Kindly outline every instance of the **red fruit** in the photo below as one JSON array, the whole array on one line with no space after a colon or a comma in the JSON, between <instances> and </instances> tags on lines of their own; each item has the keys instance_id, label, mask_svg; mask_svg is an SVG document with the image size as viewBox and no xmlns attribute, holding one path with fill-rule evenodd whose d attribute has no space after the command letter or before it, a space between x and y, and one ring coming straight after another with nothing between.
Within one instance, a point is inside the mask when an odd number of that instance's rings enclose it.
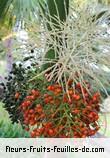
<instances>
[{"instance_id":1,"label":"red fruit","mask_svg":"<svg viewBox=\"0 0 110 158\"><path fill-rule=\"evenodd\" d=\"M72 78L71 80L68 81L68 86L71 86L73 82Z\"/></svg>"},{"instance_id":2,"label":"red fruit","mask_svg":"<svg viewBox=\"0 0 110 158\"><path fill-rule=\"evenodd\" d=\"M87 116L91 119L93 119L94 116L93 116L92 112Z\"/></svg>"},{"instance_id":3,"label":"red fruit","mask_svg":"<svg viewBox=\"0 0 110 158\"><path fill-rule=\"evenodd\" d=\"M29 124L32 126L36 124L36 121L32 120L30 120Z\"/></svg>"},{"instance_id":4,"label":"red fruit","mask_svg":"<svg viewBox=\"0 0 110 158\"><path fill-rule=\"evenodd\" d=\"M48 94L44 94L44 97L47 98L50 96Z\"/></svg>"},{"instance_id":5,"label":"red fruit","mask_svg":"<svg viewBox=\"0 0 110 158\"><path fill-rule=\"evenodd\" d=\"M36 116L35 114L31 114L31 119L35 120Z\"/></svg>"},{"instance_id":6,"label":"red fruit","mask_svg":"<svg viewBox=\"0 0 110 158\"><path fill-rule=\"evenodd\" d=\"M40 118L45 118L45 114L44 113L40 115Z\"/></svg>"},{"instance_id":7,"label":"red fruit","mask_svg":"<svg viewBox=\"0 0 110 158\"><path fill-rule=\"evenodd\" d=\"M36 137L36 132L34 131L31 132L31 137L34 138Z\"/></svg>"},{"instance_id":8,"label":"red fruit","mask_svg":"<svg viewBox=\"0 0 110 158\"><path fill-rule=\"evenodd\" d=\"M39 132L42 134L44 132L44 128L43 127L39 129Z\"/></svg>"},{"instance_id":9,"label":"red fruit","mask_svg":"<svg viewBox=\"0 0 110 158\"><path fill-rule=\"evenodd\" d=\"M92 107L91 106L87 106L86 109L90 111L91 109L92 111Z\"/></svg>"},{"instance_id":10,"label":"red fruit","mask_svg":"<svg viewBox=\"0 0 110 158\"><path fill-rule=\"evenodd\" d=\"M96 133L100 128L98 125L95 129Z\"/></svg>"},{"instance_id":11,"label":"red fruit","mask_svg":"<svg viewBox=\"0 0 110 158\"><path fill-rule=\"evenodd\" d=\"M81 138L86 138L87 136L86 135L82 135Z\"/></svg>"},{"instance_id":12,"label":"red fruit","mask_svg":"<svg viewBox=\"0 0 110 158\"><path fill-rule=\"evenodd\" d=\"M78 122L80 127L83 127L84 125L84 123L80 121Z\"/></svg>"},{"instance_id":13,"label":"red fruit","mask_svg":"<svg viewBox=\"0 0 110 158\"><path fill-rule=\"evenodd\" d=\"M78 96L77 94L76 100L79 100L80 98L79 94Z\"/></svg>"},{"instance_id":14,"label":"red fruit","mask_svg":"<svg viewBox=\"0 0 110 158\"><path fill-rule=\"evenodd\" d=\"M32 104L31 101L26 101L26 106L30 106Z\"/></svg>"},{"instance_id":15,"label":"red fruit","mask_svg":"<svg viewBox=\"0 0 110 158\"><path fill-rule=\"evenodd\" d=\"M90 136L95 135L96 131L94 130L90 130L88 134L88 136Z\"/></svg>"},{"instance_id":16,"label":"red fruit","mask_svg":"<svg viewBox=\"0 0 110 158\"><path fill-rule=\"evenodd\" d=\"M88 98L90 96L88 95L90 94L86 93L85 92L84 97Z\"/></svg>"},{"instance_id":17,"label":"red fruit","mask_svg":"<svg viewBox=\"0 0 110 158\"><path fill-rule=\"evenodd\" d=\"M73 94L73 90L71 89L69 90L68 91L69 95L72 95Z\"/></svg>"},{"instance_id":18,"label":"red fruit","mask_svg":"<svg viewBox=\"0 0 110 158\"><path fill-rule=\"evenodd\" d=\"M20 95L20 93L18 92L16 92L15 97L15 99L19 99Z\"/></svg>"},{"instance_id":19,"label":"red fruit","mask_svg":"<svg viewBox=\"0 0 110 158\"><path fill-rule=\"evenodd\" d=\"M38 132L36 132L36 137L39 137L40 135L40 133Z\"/></svg>"},{"instance_id":20,"label":"red fruit","mask_svg":"<svg viewBox=\"0 0 110 158\"><path fill-rule=\"evenodd\" d=\"M47 105L49 103L49 99L47 98L45 98L44 101Z\"/></svg>"},{"instance_id":21,"label":"red fruit","mask_svg":"<svg viewBox=\"0 0 110 158\"><path fill-rule=\"evenodd\" d=\"M68 98L66 94L65 94L63 98L63 102L66 103L68 102Z\"/></svg>"},{"instance_id":22,"label":"red fruit","mask_svg":"<svg viewBox=\"0 0 110 158\"><path fill-rule=\"evenodd\" d=\"M52 123L50 122L47 123L46 124L45 122L44 127L48 129L48 128L52 127Z\"/></svg>"},{"instance_id":23,"label":"red fruit","mask_svg":"<svg viewBox=\"0 0 110 158\"><path fill-rule=\"evenodd\" d=\"M74 134L74 138L79 138L79 136L75 135Z\"/></svg>"},{"instance_id":24,"label":"red fruit","mask_svg":"<svg viewBox=\"0 0 110 158\"><path fill-rule=\"evenodd\" d=\"M30 100L35 100L37 98L33 95L29 97L32 99Z\"/></svg>"},{"instance_id":25,"label":"red fruit","mask_svg":"<svg viewBox=\"0 0 110 158\"><path fill-rule=\"evenodd\" d=\"M25 130L28 131L30 130L29 127L26 127Z\"/></svg>"},{"instance_id":26,"label":"red fruit","mask_svg":"<svg viewBox=\"0 0 110 158\"><path fill-rule=\"evenodd\" d=\"M29 110L27 110L23 113L26 115L29 115Z\"/></svg>"},{"instance_id":27,"label":"red fruit","mask_svg":"<svg viewBox=\"0 0 110 158\"><path fill-rule=\"evenodd\" d=\"M94 117L98 115L97 114L96 112L91 112L91 113Z\"/></svg>"},{"instance_id":28,"label":"red fruit","mask_svg":"<svg viewBox=\"0 0 110 158\"><path fill-rule=\"evenodd\" d=\"M48 132L49 136L54 136L55 134L54 130L53 129L49 129Z\"/></svg>"},{"instance_id":29,"label":"red fruit","mask_svg":"<svg viewBox=\"0 0 110 158\"><path fill-rule=\"evenodd\" d=\"M41 104L37 104L35 110L35 111L39 113L43 112L43 109Z\"/></svg>"},{"instance_id":30,"label":"red fruit","mask_svg":"<svg viewBox=\"0 0 110 158\"><path fill-rule=\"evenodd\" d=\"M54 99L52 98L54 97L50 96L48 98L50 101Z\"/></svg>"},{"instance_id":31,"label":"red fruit","mask_svg":"<svg viewBox=\"0 0 110 158\"><path fill-rule=\"evenodd\" d=\"M31 96L27 96L26 98L27 100L31 100Z\"/></svg>"},{"instance_id":32,"label":"red fruit","mask_svg":"<svg viewBox=\"0 0 110 158\"><path fill-rule=\"evenodd\" d=\"M43 109L41 108L37 108L36 112L41 113L42 113Z\"/></svg>"},{"instance_id":33,"label":"red fruit","mask_svg":"<svg viewBox=\"0 0 110 158\"><path fill-rule=\"evenodd\" d=\"M34 129L33 132L35 132L35 136L38 137L39 137L41 133L40 134L40 129Z\"/></svg>"},{"instance_id":34,"label":"red fruit","mask_svg":"<svg viewBox=\"0 0 110 158\"><path fill-rule=\"evenodd\" d=\"M33 89L32 91L31 89L31 93L34 95L36 92L37 91Z\"/></svg>"},{"instance_id":35,"label":"red fruit","mask_svg":"<svg viewBox=\"0 0 110 158\"><path fill-rule=\"evenodd\" d=\"M57 105L56 102L57 104L56 100L52 100L48 103L52 104Z\"/></svg>"},{"instance_id":36,"label":"red fruit","mask_svg":"<svg viewBox=\"0 0 110 158\"><path fill-rule=\"evenodd\" d=\"M80 99L80 96L75 94L71 97L73 97L73 99L78 100Z\"/></svg>"},{"instance_id":37,"label":"red fruit","mask_svg":"<svg viewBox=\"0 0 110 158\"><path fill-rule=\"evenodd\" d=\"M72 110L72 113L77 114L81 113L80 112L80 110L76 109Z\"/></svg>"},{"instance_id":38,"label":"red fruit","mask_svg":"<svg viewBox=\"0 0 110 158\"><path fill-rule=\"evenodd\" d=\"M54 90L58 93L61 93L62 89L61 91L61 88L58 88Z\"/></svg>"},{"instance_id":39,"label":"red fruit","mask_svg":"<svg viewBox=\"0 0 110 158\"><path fill-rule=\"evenodd\" d=\"M77 83L76 86L76 88L81 88L81 84L79 83Z\"/></svg>"},{"instance_id":40,"label":"red fruit","mask_svg":"<svg viewBox=\"0 0 110 158\"><path fill-rule=\"evenodd\" d=\"M34 95L37 97L41 96L40 95L39 91L36 91Z\"/></svg>"},{"instance_id":41,"label":"red fruit","mask_svg":"<svg viewBox=\"0 0 110 158\"><path fill-rule=\"evenodd\" d=\"M100 118L99 117L97 114L95 117L95 121L96 121Z\"/></svg>"},{"instance_id":42,"label":"red fruit","mask_svg":"<svg viewBox=\"0 0 110 158\"><path fill-rule=\"evenodd\" d=\"M96 100L97 102L97 97L95 95L93 98L94 103Z\"/></svg>"},{"instance_id":43,"label":"red fruit","mask_svg":"<svg viewBox=\"0 0 110 158\"><path fill-rule=\"evenodd\" d=\"M25 107L26 105L24 101L21 105L21 107Z\"/></svg>"},{"instance_id":44,"label":"red fruit","mask_svg":"<svg viewBox=\"0 0 110 158\"><path fill-rule=\"evenodd\" d=\"M29 120L27 119L25 119L24 122L24 124L28 125L29 124Z\"/></svg>"},{"instance_id":45,"label":"red fruit","mask_svg":"<svg viewBox=\"0 0 110 158\"><path fill-rule=\"evenodd\" d=\"M88 115L88 119L89 118L91 122L97 121L99 118L98 114L96 112L92 112Z\"/></svg>"},{"instance_id":46,"label":"red fruit","mask_svg":"<svg viewBox=\"0 0 110 158\"><path fill-rule=\"evenodd\" d=\"M47 89L48 90L50 91L51 90L51 86L48 86Z\"/></svg>"},{"instance_id":47,"label":"red fruit","mask_svg":"<svg viewBox=\"0 0 110 158\"><path fill-rule=\"evenodd\" d=\"M86 130L84 131L83 132L84 135L88 135L88 130Z\"/></svg>"},{"instance_id":48,"label":"red fruit","mask_svg":"<svg viewBox=\"0 0 110 158\"><path fill-rule=\"evenodd\" d=\"M54 89L54 86L51 85L47 87L47 90L52 91L54 91L55 87Z\"/></svg>"},{"instance_id":49,"label":"red fruit","mask_svg":"<svg viewBox=\"0 0 110 158\"><path fill-rule=\"evenodd\" d=\"M71 104L72 104L72 100L70 99L68 99L68 103Z\"/></svg>"},{"instance_id":50,"label":"red fruit","mask_svg":"<svg viewBox=\"0 0 110 158\"><path fill-rule=\"evenodd\" d=\"M38 108L42 108L42 105L41 104L37 104L36 107Z\"/></svg>"},{"instance_id":51,"label":"red fruit","mask_svg":"<svg viewBox=\"0 0 110 158\"><path fill-rule=\"evenodd\" d=\"M93 95L97 97L97 98L100 97L100 93L98 92Z\"/></svg>"},{"instance_id":52,"label":"red fruit","mask_svg":"<svg viewBox=\"0 0 110 158\"><path fill-rule=\"evenodd\" d=\"M60 88L61 89L62 88L59 84L55 84L54 87L55 89Z\"/></svg>"},{"instance_id":53,"label":"red fruit","mask_svg":"<svg viewBox=\"0 0 110 158\"><path fill-rule=\"evenodd\" d=\"M24 119L28 117L28 116L29 115L24 113L23 118L24 116Z\"/></svg>"},{"instance_id":54,"label":"red fruit","mask_svg":"<svg viewBox=\"0 0 110 158\"><path fill-rule=\"evenodd\" d=\"M27 96L26 99L29 100L35 100L37 98L33 95L29 96Z\"/></svg>"},{"instance_id":55,"label":"red fruit","mask_svg":"<svg viewBox=\"0 0 110 158\"><path fill-rule=\"evenodd\" d=\"M40 95L40 94L38 90L34 90L34 89L31 91L32 95L33 95L37 97Z\"/></svg>"}]
</instances>

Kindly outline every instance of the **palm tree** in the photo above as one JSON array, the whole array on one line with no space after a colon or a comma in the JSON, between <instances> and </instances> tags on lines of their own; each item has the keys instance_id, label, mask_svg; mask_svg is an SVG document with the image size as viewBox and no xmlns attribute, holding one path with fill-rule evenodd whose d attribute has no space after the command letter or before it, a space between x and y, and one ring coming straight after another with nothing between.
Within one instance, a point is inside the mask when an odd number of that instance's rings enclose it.
<instances>
[{"instance_id":1,"label":"palm tree","mask_svg":"<svg viewBox=\"0 0 110 158\"><path fill-rule=\"evenodd\" d=\"M25 23L25 25L29 25L27 24L30 23L30 19L33 23L38 22L38 19L36 19L36 14L38 17L39 11L40 8L46 18L50 21L52 21L52 22L54 26L59 28L59 24L54 19L55 17L59 17L60 20L64 22L66 19L69 9L69 0L37 0L39 1L33 0L3 0L5 1L0 0L0 25L4 27L8 30L14 26L16 22L20 22L18 21ZM51 49L47 52L46 57L47 58L52 59L55 57L55 53L53 49ZM51 31L51 27L48 22L47 25L48 30ZM48 64L43 67L47 68L49 66Z\"/></svg>"},{"instance_id":2,"label":"palm tree","mask_svg":"<svg viewBox=\"0 0 110 158\"><path fill-rule=\"evenodd\" d=\"M5 1L0 0L0 25L5 27L6 26L12 27L18 21L24 21L27 25L29 21L34 22L38 22L38 19L35 18L39 15L39 10L42 9L42 11L44 14L44 16L47 16L48 13L48 17L54 17L48 20L52 20L53 23L57 23L53 20L52 19L58 15L61 21L65 21L66 19L66 15L68 14L69 6L69 0L36 0L3 0ZM50 29L49 26L48 29Z\"/></svg>"}]
</instances>

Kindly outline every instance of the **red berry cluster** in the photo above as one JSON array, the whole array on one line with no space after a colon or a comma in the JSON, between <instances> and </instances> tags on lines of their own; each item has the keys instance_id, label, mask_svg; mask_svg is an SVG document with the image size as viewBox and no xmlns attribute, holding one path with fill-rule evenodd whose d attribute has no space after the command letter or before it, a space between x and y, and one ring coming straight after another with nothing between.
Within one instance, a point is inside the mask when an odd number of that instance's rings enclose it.
<instances>
[{"instance_id":1,"label":"red berry cluster","mask_svg":"<svg viewBox=\"0 0 110 158\"><path fill-rule=\"evenodd\" d=\"M100 110L99 104L100 100L100 94L96 93L92 95L90 95L86 89L80 85L80 83L76 84L74 88L72 85L72 81L68 81L68 92L64 93L60 84L54 84L47 86L49 87L43 87L43 91L39 90L34 90L34 88L24 100L20 107L20 109L23 115L24 124L26 127L26 129L30 131L32 137L42 137L71 138L82 138L91 136L95 134L99 129L100 128L98 124L99 115L98 114Z\"/></svg>"}]
</instances>

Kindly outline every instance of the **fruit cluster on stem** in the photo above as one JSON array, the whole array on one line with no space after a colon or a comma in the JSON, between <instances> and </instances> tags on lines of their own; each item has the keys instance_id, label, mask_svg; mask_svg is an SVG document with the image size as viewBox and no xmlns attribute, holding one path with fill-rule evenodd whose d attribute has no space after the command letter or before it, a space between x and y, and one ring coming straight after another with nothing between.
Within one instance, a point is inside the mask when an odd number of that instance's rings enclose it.
<instances>
[{"instance_id":1,"label":"fruit cluster on stem","mask_svg":"<svg viewBox=\"0 0 110 158\"><path fill-rule=\"evenodd\" d=\"M99 105L100 99L100 95L98 92L91 95L86 89L81 87L80 83L76 84L74 88L71 80L68 84L68 92L64 93L62 88L60 84L54 83L56 84L51 84L47 87L43 87L43 91L40 91L40 89L32 89L29 93L29 95L25 97L24 101L21 104L19 108L20 112L23 116L23 124L25 127L25 129L29 131L31 135L31 137L44 137L49 138L47 137L62 138L81 138L88 137L93 135L99 130L100 126L98 125L99 113L100 109ZM82 91L83 89L83 93L82 95Z\"/></svg>"}]
</instances>

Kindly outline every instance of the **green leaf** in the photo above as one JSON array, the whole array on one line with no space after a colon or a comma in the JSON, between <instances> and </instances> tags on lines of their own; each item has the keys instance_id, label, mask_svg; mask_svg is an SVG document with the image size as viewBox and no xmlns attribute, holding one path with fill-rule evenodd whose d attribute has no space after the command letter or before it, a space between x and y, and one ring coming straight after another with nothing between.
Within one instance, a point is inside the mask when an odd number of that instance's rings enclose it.
<instances>
[{"instance_id":1,"label":"green leaf","mask_svg":"<svg viewBox=\"0 0 110 158\"><path fill-rule=\"evenodd\" d=\"M46 53L45 58L48 59L49 62L54 59L56 58L56 54L54 50L52 49L51 49ZM43 65L43 69L46 70L47 68L52 66L54 64L52 63L48 63Z\"/></svg>"},{"instance_id":2,"label":"green leaf","mask_svg":"<svg viewBox=\"0 0 110 158\"><path fill-rule=\"evenodd\" d=\"M69 7L69 0L47 0L48 14L49 21L52 21L53 25L59 28L60 28L59 23L58 21L53 18L57 18L55 17L59 18L59 20L63 22L66 21L67 15L68 15ZM48 23L48 29L51 30L51 27Z\"/></svg>"},{"instance_id":3,"label":"green leaf","mask_svg":"<svg viewBox=\"0 0 110 158\"><path fill-rule=\"evenodd\" d=\"M0 138L29 138L30 137L28 132L27 132L23 129L22 128L20 124L13 124L1 121L0 124Z\"/></svg>"},{"instance_id":4,"label":"green leaf","mask_svg":"<svg viewBox=\"0 0 110 158\"><path fill-rule=\"evenodd\" d=\"M48 21L47 26L48 30L51 31L53 26L58 30L62 29L60 27L60 22L65 22L69 11L69 0L47 0L47 6L48 10L47 17ZM55 59L56 57L56 53L54 49L50 49L46 54L45 57L47 60L48 58L50 62L51 59ZM49 64L51 63L46 63L48 64L43 65L43 69L45 70L49 67L53 65L53 63ZM59 42L56 38L55 40L57 40L56 42ZM51 20L51 25L50 23ZM57 20L58 19L60 20Z\"/></svg>"}]
</instances>

